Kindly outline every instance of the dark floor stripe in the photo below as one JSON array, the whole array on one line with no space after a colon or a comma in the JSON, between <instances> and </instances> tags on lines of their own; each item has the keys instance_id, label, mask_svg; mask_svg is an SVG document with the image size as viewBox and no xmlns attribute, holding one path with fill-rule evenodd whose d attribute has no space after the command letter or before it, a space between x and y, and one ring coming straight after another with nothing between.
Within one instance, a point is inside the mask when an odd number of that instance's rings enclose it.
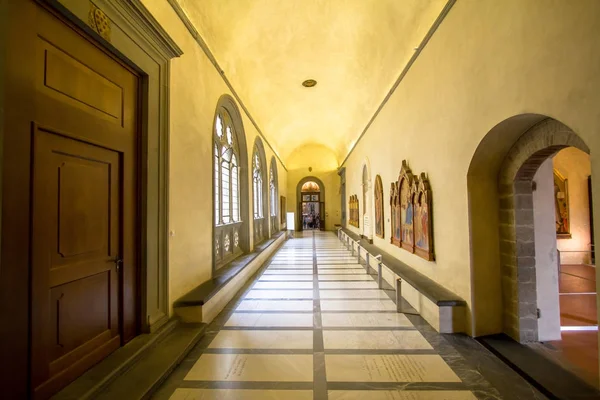
<instances>
[{"instance_id":1,"label":"dark floor stripe","mask_svg":"<svg viewBox=\"0 0 600 400\"><path fill-rule=\"evenodd\" d=\"M324 354L324 347L322 327L319 286L317 262L316 244L315 234L313 230L312 240L313 244L313 263L314 273L313 277L314 293L314 322L315 322L313 334L313 378L314 382L313 391L313 400L327 400L328 397L327 390L326 368Z\"/></svg>"},{"instance_id":2,"label":"dark floor stripe","mask_svg":"<svg viewBox=\"0 0 600 400\"><path fill-rule=\"evenodd\" d=\"M179 387L186 388L226 389L253 389L276 390L313 390L313 382L281 382L277 381L273 382L258 382L254 381L250 382L240 382L218 381L194 381L186 380L181 383Z\"/></svg>"}]
</instances>

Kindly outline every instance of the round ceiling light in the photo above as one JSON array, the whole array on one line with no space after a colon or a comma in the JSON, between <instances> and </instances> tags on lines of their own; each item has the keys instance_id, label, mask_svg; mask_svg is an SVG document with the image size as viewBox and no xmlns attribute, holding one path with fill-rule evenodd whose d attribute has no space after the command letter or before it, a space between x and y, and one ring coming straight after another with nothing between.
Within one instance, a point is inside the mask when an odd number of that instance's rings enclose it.
<instances>
[{"instance_id":1,"label":"round ceiling light","mask_svg":"<svg viewBox=\"0 0 600 400\"><path fill-rule=\"evenodd\" d=\"M317 83L317 81L313 79L309 79L302 82L302 85L305 87L314 87Z\"/></svg>"}]
</instances>

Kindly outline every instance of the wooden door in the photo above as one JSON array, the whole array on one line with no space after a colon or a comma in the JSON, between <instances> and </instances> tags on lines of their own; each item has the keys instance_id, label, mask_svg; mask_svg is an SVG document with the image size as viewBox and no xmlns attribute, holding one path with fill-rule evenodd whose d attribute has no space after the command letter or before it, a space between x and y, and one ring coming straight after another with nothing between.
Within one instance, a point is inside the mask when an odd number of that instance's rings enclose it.
<instances>
[{"instance_id":1,"label":"wooden door","mask_svg":"<svg viewBox=\"0 0 600 400\"><path fill-rule=\"evenodd\" d=\"M137 213L138 195L137 178L139 78L136 73L109 55L92 40L44 8L35 6L29 26L36 34L29 47L25 45L22 51L30 53L33 106L30 110L31 142L31 248L31 326L31 389L34 398L48 398L138 333L137 268L138 264Z\"/></svg>"},{"instance_id":2,"label":"wooden door","mask_svg":"<svg viewBox=\"0 0 600 400\"><path fill-rule=\"evenodd\" d=\"M119 272L121 265L121 200L121 176L120 153L36 127L34 131L33 180L33 242L33 283L32 287L33 303L33 373L32 380L41 396L51 393L120 346L119 317Z\"/></svg>"}]
</instances>

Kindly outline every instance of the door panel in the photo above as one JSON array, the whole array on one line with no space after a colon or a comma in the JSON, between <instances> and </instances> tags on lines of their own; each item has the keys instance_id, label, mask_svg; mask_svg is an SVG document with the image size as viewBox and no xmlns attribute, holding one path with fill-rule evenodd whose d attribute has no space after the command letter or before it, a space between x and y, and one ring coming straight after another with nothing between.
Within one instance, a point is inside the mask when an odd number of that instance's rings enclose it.
<instances>
[{"instance_id":1,"label":"door panel","mask_svg":"<svg viewBox=\"0 0 600 400\"><path fill-rule=\"evenodd\" d=\"M87 356L100 346L112 341L115 345L105 348L106 354L119 345L119 278L115 259L119 258L120 229L121 221L120 156L117 152L66 137L37 126L34 132L33 173L32 298L32 342L37 350L33 355L33 383L36 387L46 381L63 381L75 361L85 362Z\"/></svg>"},{"instance_id":2,"label":"door panel","mask_svg":"<svg viewBox=\"0 0 600 400\"><path fill-rule=\"evenodd\" d=\"M320 221L320 230L323 231L325 230L325 209L324 202L320 202L320 215L319 213Z\"/></svg>"}]
</instances>

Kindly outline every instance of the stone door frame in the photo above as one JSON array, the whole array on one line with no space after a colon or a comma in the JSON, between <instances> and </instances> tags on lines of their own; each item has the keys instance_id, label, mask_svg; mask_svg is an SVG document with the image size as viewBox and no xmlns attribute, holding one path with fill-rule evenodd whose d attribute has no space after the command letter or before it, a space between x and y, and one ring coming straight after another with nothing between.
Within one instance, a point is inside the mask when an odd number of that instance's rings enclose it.
<instances>
[{"instance_id":1,"label":"stone door frame","mask_svg":"<svg viewBox=\"0 0 600 400\"><path fill-rule=\"evenodd\" d=\"M575 147L589 154L590 150L580 137L565 125L553 119L549 118L538 123L525 132L510 149L502 164L498 177L500 220L499 228L503 305L503 327L505 332L520 342L538 342L537 295L534 222L533 196L532 183L534 175L544 161L566 147Z\"/></svg>"}]
</instances>

